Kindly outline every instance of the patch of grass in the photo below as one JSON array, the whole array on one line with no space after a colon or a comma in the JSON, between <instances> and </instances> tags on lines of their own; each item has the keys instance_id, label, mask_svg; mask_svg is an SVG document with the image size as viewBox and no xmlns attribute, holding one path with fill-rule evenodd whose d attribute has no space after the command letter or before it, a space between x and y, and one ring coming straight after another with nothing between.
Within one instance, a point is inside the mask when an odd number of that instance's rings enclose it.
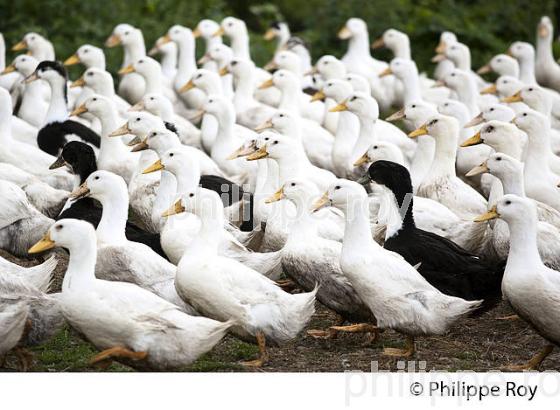
<instances>
[{"instance_id":1,"label":"patch of grass","mask_svg":"<svg viewBox=\"0 0 560 410\"><path fill-rule=\"evenodd\" d=\"M69 328L64 328L54 337L46 343L32 349L34 356L34 365L31 370L43 372L78 371L97 371L98 369L89 365L89 361L97 352L91 345L81 339ZM114 363L104 371L131 371L131 369L116 363Z\"/></svg>"}]
</instances>

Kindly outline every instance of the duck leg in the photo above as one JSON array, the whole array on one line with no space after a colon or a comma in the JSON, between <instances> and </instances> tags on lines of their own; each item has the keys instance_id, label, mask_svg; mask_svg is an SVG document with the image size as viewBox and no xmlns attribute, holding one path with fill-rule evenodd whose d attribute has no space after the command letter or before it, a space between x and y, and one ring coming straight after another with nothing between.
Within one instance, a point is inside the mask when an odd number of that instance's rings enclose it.
<instances>
[{"instance_id":1,"label":"duck leg","mask_svg":"<svg viewBox=\"0 0 560 410\"><path fill-rule=\"evenodd\" d=\"M268 354L266 350L266 339L265 334L261 331L256 331L256 337L259 350L259 358L251 361L241 362L242 365L248 367L254 367L258 368L263 366L267 362L269 358Z\"/></svg>"},{"instance_id":2,"label":"duck leg","mask_svg":"<svg viewBox=\"0 0 560 410\"><path fill-rule=\"evenodd\" d=\"M19 364L18 370L25 372L27 372L32 365L33 361L33 355L31 352L24 348L20 347L16 347L13 351L18 360L18 364Z\"/></svg>"},{"instance_id":3,"label":"duck leg","mask_svg":"<svg viewBox=\"0 0 560 410\"><path fill-rule=\"evenodd\" d=\"M383 351L383 355L389 356L400 357L411 357L415 352L415 346L414 337L410 336L406 336L406 340L405 349L391 348L385 348Z\"/></svg>"},{"instance_id":4,"label":"duck leg","mask_svg":"<svg viewBox=\"0 0 560 410\"><path fill-rule=\"evenodd\" d=\"M550 344L545 346L542 350L530 359L526 364L518 365L511 365L503 367L506 370L515 371L534 370L538 370L540 366L544 360L554 349L554 345Z\"/></svg>"},{"instance_id":5,"label":"duck leg","mask_svg":"<svg viewBox=\"0 0 560 410\"><path fill-rule=\"evenodd\" d=\"M334 339L337 337L338 331L331 327L327 330L313 329L308 330L307 333L310 336L317 339ZM336 326L342 326L345 320L341 315L337 315Z\"/></svg>"},{"instance_id":6,"label":"duck leg","mask_svg":"<svg viewBox=\"0 0 560 410\"><path fill-rule=\"evenodd\" d=\"M275 282L276 284L277 285L284 290L284 291L289 292L295 289L298 286L290 279L285 279L283 280L279 280Z\"/></svg>"},{"instance_id":7,"label":"duck leg","mask_svg":"<svg viewBox=\"0 0 560 410\"><path fill-rule=\"evenodd\" d=\"M358 333L376 333L380 330L376 326L368 323L361 323L357 324L343 326L331 326L330 329L343 332Z\"/></svg>"},{"instance_id":8,"label":"duck leg","mask_svg":"<svg viewBox=\"0 0 560 410\"><path fill-rule=\"evenodd\" d=\"M120 357L127 358L135 360L141 360L146 358L149 352L135 352L121 346L117 346L112 348L107 349L94 356L90 361L90 365L91 365L114 358Z\"/></svg>"}]
</instances>

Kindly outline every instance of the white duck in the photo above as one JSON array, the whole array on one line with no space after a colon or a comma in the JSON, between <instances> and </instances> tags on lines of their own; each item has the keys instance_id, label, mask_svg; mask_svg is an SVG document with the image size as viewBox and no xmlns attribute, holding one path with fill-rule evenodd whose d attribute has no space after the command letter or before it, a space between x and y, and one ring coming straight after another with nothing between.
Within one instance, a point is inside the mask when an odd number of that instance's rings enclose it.
<instances>
[{"instance_id":1,"label":"white duck","mask_svg":"<svg viewBox=\"0 0 560 410\"><path fill-rule=\"evenodd\" d=\"M58 246L68 249L70 253L69 263L62 286L62 292L58 298L63 313L68 322L98 349L103 350L91 359L90 364L111 362L113 359L128 360L131 366L146 370L165 370L176 369L192 363L201 355L207 352L222 339L233 322L223 323L201 317L194 317L184 313L175 305L144 289L133 284L116 281L108 281L96 278L96 263L97 258L96 237L93 227L86 222L70 219L64 219L55 223L47 232L41 241L31 248L29 252L38 252Z\"/></svg>"},{"instance_id":2,"label":"white duck","mask_svg":"<svg viewBox=\"0 0 560 410\"><path fill-rule=\"evenodd\" d=\"M540 21L537 28L537 41L536 66L536 78L539 84L550 88L560 92L560 66L555 60L552 52L553 32L553 26L549 16L543 16Z\"/></svg>"},{"instance_id":3,"label":"white duck","mask_svg":"<svg viewBox=\"0 0 560 410\"><path fill-rule=\"evenodd\" d=\"M315 310L314 305L317 288L312 292L294 295L289 294L280 289L275 283L255 271L236 261L218 254L218 240L223 222L222 202L216 193L201 188L197 188L183 195L179 202L179 210L194 213L201 219L201 230L179 263L177 271L176 286L182 297L194 304L201 313L215 319L235 320L236 324L231 329L232 333L246 340L257 340L260 355L257 360L245 364L251 366L262 366L267 360L266 343L279 344L287 342L295 338L309 321ZM171 212L176 212L174 206Z\"/></svg>"}]
</instances>

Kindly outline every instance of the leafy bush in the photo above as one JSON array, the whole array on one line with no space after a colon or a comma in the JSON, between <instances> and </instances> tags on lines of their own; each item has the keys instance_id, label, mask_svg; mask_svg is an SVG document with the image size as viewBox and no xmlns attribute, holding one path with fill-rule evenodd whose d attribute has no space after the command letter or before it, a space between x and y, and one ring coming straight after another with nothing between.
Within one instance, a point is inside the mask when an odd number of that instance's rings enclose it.
<instances>
[{"instance_id":1,"label":"leafy bush","mask_svg":"<svg viewBox=\"0 0 560 410\"><path fill-rule=\"evenodd\" d=\"M442 30L450 30L456 33L460 40L471 46L473 66L478 67L496 53L504 51L513 40L534 41L536 24L541 15L555 16L560 10L555 0L482 1L436 0L336 0L279 0L272 2L249 0L191 0L187 1L167 0L116 0L105 2L74 0L1 0L0 28L8 45L15 44L27 31L36 31L48 37L54 44L59 60L68 57L83 43L102 45L116 24L125 22L141 28L149 48L158 37L166 32L167 28L176 23L193 28L201 18L210 18L219 21L225 16L234 15L246 21L251 31L251 51L257 64L264 64L272 55L275 45L262 40L262 34L271 21L280 19L288 22L293 32L311 43L314 59L326 53L342 56L347 44L337 39L336 34L347 18L354 16L362 17L368 24L372 42L386 29L392 27L410 34L414 58L422 70L431 70L430 58ZM106 49L108 66L111 71L116 71L122 58L120 49ZM373 53L380 58L390 59L389 51L381 50ZM11 60L14 54L8 54L7 61ZM204 49L199 43L198 54ZM82 69L75 68L74 76Z\"/></svg>"}]
</instances>

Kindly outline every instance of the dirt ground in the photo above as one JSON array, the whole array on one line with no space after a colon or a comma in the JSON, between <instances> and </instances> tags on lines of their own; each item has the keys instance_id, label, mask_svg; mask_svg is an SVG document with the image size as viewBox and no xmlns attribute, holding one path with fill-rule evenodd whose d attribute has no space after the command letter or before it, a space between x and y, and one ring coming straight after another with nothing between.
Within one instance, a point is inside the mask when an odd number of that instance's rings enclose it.
<instances>
[{"instance_id":1,"label":"dirt ground","mask_svg":"<svg viewBox=\"0 0 560 410\"><path fill-rule=\"evenodd\" d=\"M455 371L465 370L482 371L497 370L506 365L523 363L544 346L545 341L522 320L508 321L497 319L513 313L505 301L495 308L479 317L462 319L446 336L419 338L416 343L417 351L412 363L405 364L426 370ZM401 347L405 341L402 336L392 331L385 331L379 340L369 345L364 345L365 335L342 334L333 340L315 340L303 334L291 344L278 348L270 348L270 362L256 372L337 372L353 370L371 371L372 367L379 370L402 370L405 363L393 358L386 357L381 354L383 347ZM89 366L88 361L96 350L77 337L71 329L64 329L58 336L44 345L33 349L35 360L31 371L100 371ZM257 352L257 347L228 336L211 352L184 371L249 371L239 365L239 361L253 359ZM309 328L326 328L335 322L335 314L318 304L316 313ZM557 348L544 362L540 370L560 370L560 352ZM57 251L59 262L56 271L55 291L59 289L66 266L65 253ZM41 260L21 260L0 250L0 255L21 265L32 266ZM106 371L131 371L126 367L115 363ZM0 370L8 370L15 361L10 357L6 368Z\"/></svg>"}]
</instances>

